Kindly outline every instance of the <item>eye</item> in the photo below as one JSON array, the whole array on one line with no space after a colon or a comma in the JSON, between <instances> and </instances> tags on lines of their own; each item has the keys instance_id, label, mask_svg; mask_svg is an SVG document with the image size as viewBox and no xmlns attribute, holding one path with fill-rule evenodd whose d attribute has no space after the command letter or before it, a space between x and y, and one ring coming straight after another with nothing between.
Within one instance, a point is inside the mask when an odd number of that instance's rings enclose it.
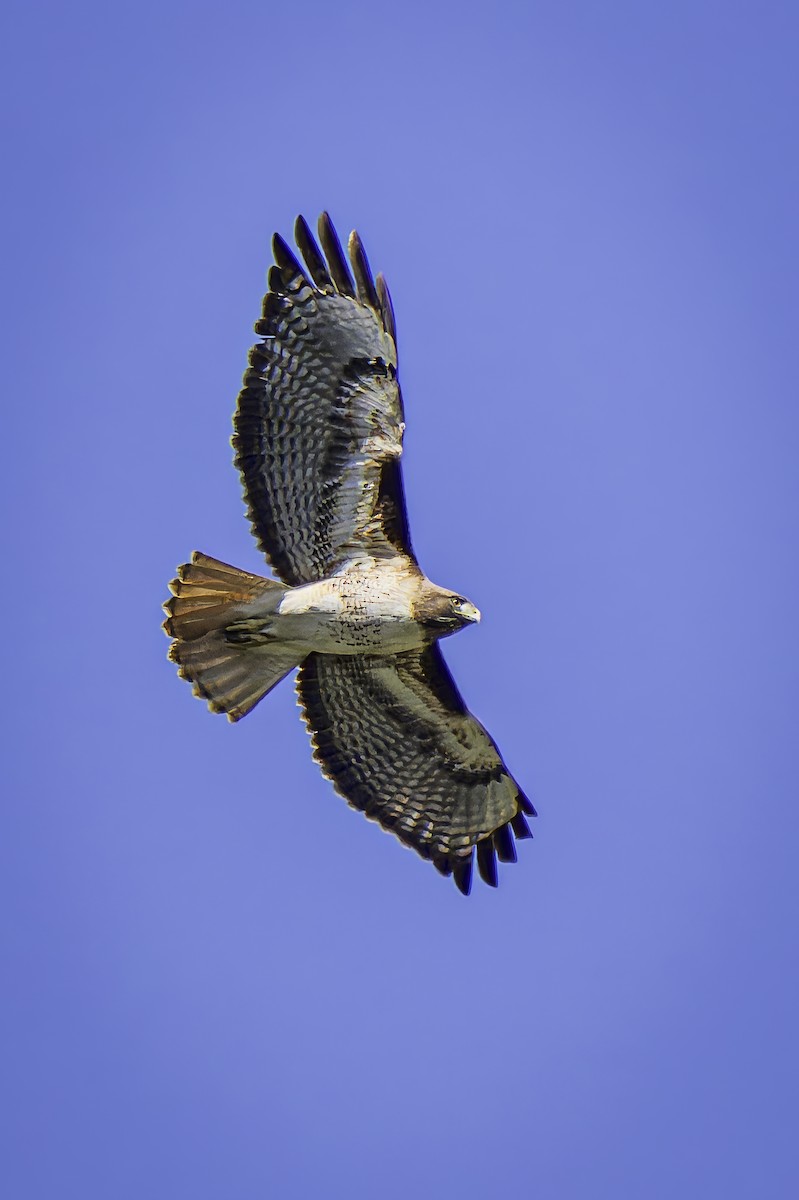
<instances>
[{"instance_id":1,"label":"eye","mask_svg":"<svg viewBox=\"0 0 799 1200\"><path fill-rule=\"evenodd\" d=\"M453 608L458 609L462 608L467 602L465 598L458 596L453 597L451 602Z\"/></svg>"}]
</instances>

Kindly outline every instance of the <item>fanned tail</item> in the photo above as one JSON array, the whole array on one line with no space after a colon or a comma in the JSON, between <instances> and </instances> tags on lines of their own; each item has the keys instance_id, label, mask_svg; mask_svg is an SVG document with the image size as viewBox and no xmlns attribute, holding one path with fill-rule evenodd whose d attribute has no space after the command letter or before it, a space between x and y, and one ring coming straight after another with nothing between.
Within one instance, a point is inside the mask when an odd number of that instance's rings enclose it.
<instances>
[{"instance_id":1,"label":"fanned tail","mask_svg":"<svg viewBox=\"0 0 799 1200\"><path fill-rule=\"evenodd\" d=\"M261 646L234 644L227 642L224 630L213 632L193 641L173 643L169 653L170 659L179 665L179 675L192 683L194 694L207 700L210 711L227 714L229 720L235 722L244 716L302 660L294 656L285 656Z\"/></svg>"},{"instance_id":2,"label":"fanned tail","mask_svg":"<svg viewBox=\"0 0 799 1200\"><path fill-rule=\"evenodd\" d=\"M287 588L278 582L251 574L195 551L190 563L182 565L169 587L174 596L163 606L168 615L162 627L173 640L168 657L179 666L179 675L193 684L194 694L207 700L211 711L226 713L231 721L236 721L245 715L302 660L262 640L250 640L237 637L230 627L257 614L268 620L270 611L275 611Z\"/></svg>"},{"instance_id":3,"label":"fanned tail","mask_svg":"<svg viewBox=\"0 0 799 1200\"><path fill-rule=\"evenodd\" d=\"M168 584L173 595L163 606L168 615L163 627L168 636L179 640L192 640L251 615L252 603L270 596L274 596L275 608L288 589L282 584L244 571L195 550L190 562L179 567L177 577Z\"/></svg>"}]
</instances>

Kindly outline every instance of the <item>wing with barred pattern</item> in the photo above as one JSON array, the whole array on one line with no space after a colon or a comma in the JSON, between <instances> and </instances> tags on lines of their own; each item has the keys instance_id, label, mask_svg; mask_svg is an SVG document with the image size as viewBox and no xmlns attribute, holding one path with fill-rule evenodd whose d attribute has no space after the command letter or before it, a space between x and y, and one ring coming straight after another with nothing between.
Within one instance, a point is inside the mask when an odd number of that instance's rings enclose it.
<instances>
[{"instance_id":1,"label":"wing with barred pattern","mask_svg":"<svg viewBox=\"0 0 799 1200\"><path fill-rule=\"evenodd\" d=\"M436 643L425 650L388 657L309 655L301 669L296 686L312 738L315 759L348 802L428 859L445 875L452 874L461 892L469 893L475 847L479 872L487 884L497 886L497 861L516 861L514 838L531 837L524 814L535 815L535 810L508 771L491 737L466 707Z\"/></svg>"},{"instance_id":2,"label":"wing with barred pattern","mask_svg":"<svg viewBox=\"0 0 799 1200\"><path fill-rule=\"evenodd\" d=\"M277 234L273 242L275 259L256 332L264 339L252 349L237 407L233 442L253 531L276 573L290 586L328 577L349 559L365 553L381 558L402 554L415 563L409 536L400 463L404 425L402 399L398 382L395 324L389 294L382 276L373 279L359 236L354 232L348 241L349 265L327 213L319 221L320 248L303 218L298 218L294 232L305 266Z\"/></svg>"}]
</instances>

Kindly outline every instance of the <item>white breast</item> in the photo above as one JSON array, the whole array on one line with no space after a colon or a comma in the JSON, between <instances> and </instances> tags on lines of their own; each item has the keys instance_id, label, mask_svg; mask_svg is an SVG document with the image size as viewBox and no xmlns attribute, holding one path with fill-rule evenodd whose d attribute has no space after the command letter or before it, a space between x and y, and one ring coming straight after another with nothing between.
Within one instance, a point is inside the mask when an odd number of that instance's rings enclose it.
<instances>
[{"instance_id":1,"label":"white breast","mask_svg":"<svg viewBox=\"0 0 799 1200\"><path fill-rule=\"evenodd\" d=\"M278 611L282 624L281 635L299 641L320 652L354 654L395 653L420 645L421 632L411 616L410 582L392 572L376 570L357 571L350 569L327 580L295 588L282 598Z\"/></svg>"}]
</instances>

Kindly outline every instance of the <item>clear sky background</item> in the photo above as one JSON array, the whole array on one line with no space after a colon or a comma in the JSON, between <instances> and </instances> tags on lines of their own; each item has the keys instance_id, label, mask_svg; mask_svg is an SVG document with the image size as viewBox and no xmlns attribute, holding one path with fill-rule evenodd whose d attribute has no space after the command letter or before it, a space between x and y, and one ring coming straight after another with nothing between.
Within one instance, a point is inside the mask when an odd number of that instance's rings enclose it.
<instances>
[{"instance_id":1,"label":"clear sky background","mask_svg":"<svg viewBox=\"0 0 799 1200\"><path fill-rule=\"evenodd\" d=\"M799 714L799 236L799 16L793 3L185 4L6 4L3 20L3 395L5 779L0 850L2 1194L14 1200L209 1200L526 1196L555 1200L792 1197L797 1194ZM477 602L484 622L445 645L456 680L541 812L496 893L477 885L470 898L345 805L314 766L289 683L235 728L207 713L167 661L160 606L175 568L195 547L256 572L264 567L248 531L229 444L230 420L270 260L269 237L327 206L344 234L355 224L394 293L408 422L405 467L413 539L426 572Z\"/></svg>"}]
</instances>

